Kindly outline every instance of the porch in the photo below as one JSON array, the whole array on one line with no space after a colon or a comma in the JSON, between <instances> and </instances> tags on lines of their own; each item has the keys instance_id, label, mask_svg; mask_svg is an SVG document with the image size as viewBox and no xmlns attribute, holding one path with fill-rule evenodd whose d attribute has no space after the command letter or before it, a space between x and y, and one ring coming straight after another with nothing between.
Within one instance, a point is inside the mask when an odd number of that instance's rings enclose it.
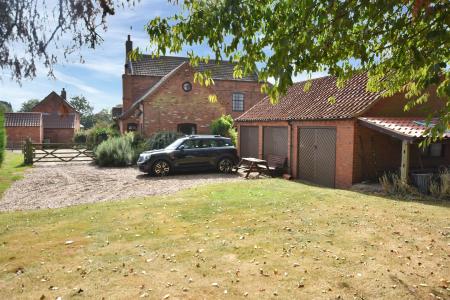
<instances>
[{"instance_id":1,"label":"porch","mask_svg":"<svg viewBox=\"0 0 450 300\"><path fill-rule=\"evenodd\" d=\"M402 181L406 183L412 183L417 185L422 176L429 177L446 169L450 166L450 143L448 139L449 136L445 135L443 140L431 144L425 148L421 148L420 144L423 140L423 135L428 126L433 126L433 124L427 125L423 118L395 118L373 117L362 117L358 119L357 153L359 158L357 166L357 174L360 181L376 179L383 175L386 172L398 172Z\"/></svg>"}]
</instances>

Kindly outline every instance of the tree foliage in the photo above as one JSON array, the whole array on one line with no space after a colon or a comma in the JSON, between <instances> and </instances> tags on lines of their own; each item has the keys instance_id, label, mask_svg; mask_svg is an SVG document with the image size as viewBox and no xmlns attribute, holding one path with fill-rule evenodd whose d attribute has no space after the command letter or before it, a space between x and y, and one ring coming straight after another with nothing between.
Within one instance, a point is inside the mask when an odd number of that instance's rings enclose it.
<instances>
[{"instance_id":1,"label":"tree foliage","mask_svg":"<svg viewBox=\"0 0 450 300\"><path fill-rule=\"evenodd\" d=\"M30 99L23 102L20 109L19 108L19 112L31 112L34 106L35 106L41 101L38 99Z\"/></svg>"},{"instance_id":2,"label":"tree foliage","mask_svg":"<svg viewBox=\"0 0 450 300\"><path fill-rule=\"evenodd\" d=\"M112 118L111 111L107 109L103 109L93 115L93 120L94 124L106 124L111 125L113 122Z\"/></svg>"},{"instance_id":3,"label":"tree foliage","mask_svg":"<svg viewBox=\"0 0 450 300\"><path fill-rule=\"evenodd\" d=\"M13 112L13 109L11 103L6 101L1 101L0 99L0 109L2 109L4 113L5 112Z\"/></svg>"},{"instance_id":4,"label":"tree foliage","mask_svg":"<svg viewBox=\"0 0 450 300\"><path fill-rule=\"evenodd\" d=\"M69 102L80 114L80 122L84 127L86 129L93 127L94 123L93 118L93 107L89 102L84 96L75 96L70 99Z\"/></svg>"},{"instance_id":5,"label":"tree foliage","mask_svg":"<svg viewBox=\"0 0 450 300\"><path fill-rule=\"evenodd\" d=\"M45 0L0 0L0 68L10 70L12 79L19 81L24 78L34 78L36 74L38 63L42 63L52 76L53 66L61 56L66 57L82 47L95 48L102 40L100 34L102 30L106 30L106 16L115 14L115 8L128 4L132 5L135 1L115 0L57 0L53 1ZM20 48L24 51L16 51Z\"/></svg>"},{"instance_id":6,"label":"tree foliage","mask_svg":"<svg viewBox=\"0 0 450 300\"><path fill-rule=\"evenodd\" d=\"M222 115L221 117L212 121L211 126L211 133L215 135L220 135L222 136L231 138L234 145L235 144L236 146L237 140L237 132L235 128L234 127L234 121L231 115Z\"/></svg>"},{"instance_id":7,"label":"tree foliage","mask_svg":"<svg viewBox=\"0 0 450 300\"><path fill-rule=\"evenodd\" d=\"M270 77L275 79L274 85L264 84L262 90L268 93L272 101L276 102L292 83L293 76L305 72L326 71L330 74L338 77L338 85L342 86L355 72L364 71L369 75L368 89L388 96L400 92L405 93L409 100L406 109L427 101L429 86L436 85L439 96L445 99L447 105L439 112L440 122L431 132L436 136L448 128L450 117L450 75L449 71L450 47L450 2L445 0L425 1L408 0L404 1L364 0L359 1L291 0L240 0L184 0L184 10L168 18L157 17L148 23L147 30L156 55L181 51L184 45L207 44L218 59L227 59L238 63L233 74L238 78L258 70L260 79L267 82ZM201 57L191 52L191 63L195 65L209 57Z\"/></svg>"},{"instance_id":8,"label":"tree foliage","mask_svg":"<svg viewBox=\"0 0 450 300\"><path fill-rule=\"evenodd\" d=\"M145 150L152 150L163 149L172 143L179 138L183 136L180 132L164 131L153 133L146 143L147 145L147 149Z\"/></svg>"}]
</instances>

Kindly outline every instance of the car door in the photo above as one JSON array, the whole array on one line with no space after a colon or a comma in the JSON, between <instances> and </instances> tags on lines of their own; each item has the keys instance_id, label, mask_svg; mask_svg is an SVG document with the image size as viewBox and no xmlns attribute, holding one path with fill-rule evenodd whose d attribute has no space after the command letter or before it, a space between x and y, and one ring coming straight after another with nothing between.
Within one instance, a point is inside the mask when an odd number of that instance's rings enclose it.
<instances>
[{"instance_id":1,"label":"car door","mask_svg":"<svg viewBox=\"0 0 450 300\"><path fill-rule=\"evenodd\" d=\"M197 167L199 163L199 158L198 160L199 152L199 145L198 140L194 139L189 139L179 146L177 150L175 156L175 160L174 158L176 168L183 169L188 169Z\"/></svg>"},{"instance_id":2,"label":"car door","mask_svg":"<svg viewBox=\"0 0 450 300\"><path fill-rule=\"evenodd\" d=\"M208 168L212 166L212 160L214 159L215 155L214 147L212 139L199 139L198 146L199 146L199 150L197 154L198 167L204 168Z\"/></svg>"}]
</instances>

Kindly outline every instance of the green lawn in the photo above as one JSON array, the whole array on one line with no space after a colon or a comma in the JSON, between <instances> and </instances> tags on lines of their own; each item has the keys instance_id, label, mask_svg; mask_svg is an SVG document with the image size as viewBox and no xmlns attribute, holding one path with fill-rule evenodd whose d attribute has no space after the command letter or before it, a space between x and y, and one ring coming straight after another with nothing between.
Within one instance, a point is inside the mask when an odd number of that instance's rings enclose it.
<instances>
[{"instance_id":1,"label":"green lawn","mask_svg":"<svg viewBox=\"0 0 450 300\"><path fill-rule=\"evenodd\" d=\"M0 299L38 299L43 295L47 298L82 296L88 298L182 298L196 299L207 298L268 298L327 299L341 297L345 299L413 299L430 297L430 293L443 298L449 297L450 206L440 203L403 202L346 191L326 189L278 179L265 180L251 180L231 184L206 186L171 195L79 206L61 209L26 212L0 213Z\"/></svg>"},{"instance_id":2,"label":"green lawn","mask_svg":"<svg viewBox=\"0 0 450 300\"><path fill-rule=\"evenodd\" d=\"M23 165L23 155L19 153L14 153L6 150L5 155L5 159L0 169L0 197L4 192L13 182L22 178L24 170L28 167Z\"/></svg>"}]
</instances>

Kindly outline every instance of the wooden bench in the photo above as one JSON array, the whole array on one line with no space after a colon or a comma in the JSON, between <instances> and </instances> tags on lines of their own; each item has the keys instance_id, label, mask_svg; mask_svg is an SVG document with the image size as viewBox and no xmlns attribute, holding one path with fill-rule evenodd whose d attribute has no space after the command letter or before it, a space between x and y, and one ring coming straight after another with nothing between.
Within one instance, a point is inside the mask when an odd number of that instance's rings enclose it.
<instances>
[{"instance_id":1,"label":"wooden bench","mask_svg":"<svg viewBox=\"0 0 450 300\"><path fill-rule=\"evenodd\" d=\"M269 174L267 175L274 176L280 176L286 171L287 161L287 157L272 154L268 154L270 155L267 155L267 163L269 170ZM259 166L262 167L264 166Z\"/></svg>"}]
</instances>

